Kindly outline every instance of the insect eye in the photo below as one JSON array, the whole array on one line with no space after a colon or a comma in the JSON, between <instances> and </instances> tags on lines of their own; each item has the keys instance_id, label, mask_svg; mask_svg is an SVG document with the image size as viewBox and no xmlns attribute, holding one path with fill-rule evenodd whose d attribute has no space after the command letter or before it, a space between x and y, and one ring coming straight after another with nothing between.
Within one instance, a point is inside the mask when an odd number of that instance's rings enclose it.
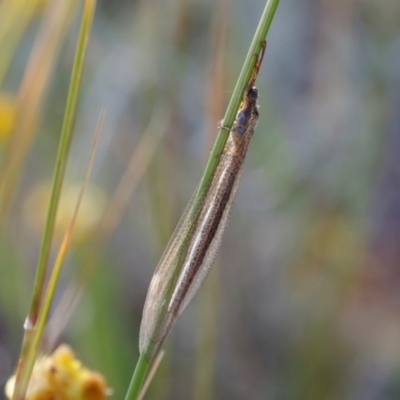
<instances>
[{"instance_id":1,"label":"insect eye","mask_svg":"<svg viewBox=\"0 0 400 400\"><path fill-rule=\"evenodd\" d=\"M258 97L258 91L256 87L252 87L249 91L248 94L248 98L251 100L256 100Z\"/></svg>"}]
</instances>

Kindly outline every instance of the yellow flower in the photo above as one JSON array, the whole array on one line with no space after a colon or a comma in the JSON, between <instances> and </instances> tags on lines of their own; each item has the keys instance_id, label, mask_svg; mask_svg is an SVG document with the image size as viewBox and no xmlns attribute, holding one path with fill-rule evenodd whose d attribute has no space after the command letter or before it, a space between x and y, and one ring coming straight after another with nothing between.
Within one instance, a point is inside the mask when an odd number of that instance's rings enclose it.
<instances>
[{"instance_id":1,"label":"yellow flower","mask_svg":"<svg viewBox=\"0 0 400 400\"><path fill-rule=\"evenodd\" d=\"M16 108L16 101L13 96L8 94L0 93L0 143L4 141L10 133L14 125L15 120Z\"/></svg>"},{"instance_id":2,"label":"yellow flower","mask_svg":"<svg viewBox=\"0 0 400 400\"><path fill-rule=\"evenodd\" d=\"M71 349L65 345L60 345L52 355L43 357L35 363L25 400L106 400L110 393L105 380L101 374L91 371L83 366L75 357ZM7 383L5 391L8 399L11 399L14 387L15 378L13 375Z\"/></svg>"}]
</instances>

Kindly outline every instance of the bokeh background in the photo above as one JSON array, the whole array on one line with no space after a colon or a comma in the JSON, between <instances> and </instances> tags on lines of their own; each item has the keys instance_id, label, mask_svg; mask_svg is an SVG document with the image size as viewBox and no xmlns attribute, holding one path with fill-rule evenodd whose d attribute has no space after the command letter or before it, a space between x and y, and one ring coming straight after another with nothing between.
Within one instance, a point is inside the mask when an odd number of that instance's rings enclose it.
<instances>
[{"instance_id":1,"label":"bokeh background","mask_svg":"<svg viewBox=\"0 0 400 400\"><path fill-rule=\"evenodd\" d=\"M281 0L270 31L266 55L257 83L260 95L260 122L249 151L238 194L219 257L203 288L177 325L166 346L166 353L147 395L147 399L312 399L387 400L400 398L400 2L396 0ZM92 177L57 294L52 325L63 331L60 340L68 342L85 365L104 373L116 399L123 399L138 356L137 346L141 312L151 275L186 204L199 181L225 109L264 6L262 0L99 0L86 61L75 131L62 200L53 257L73 207L87 161L92 136L102 107L107 108ZM16 364L22 336L22 324L27 313L66 98L82 6L79 0L3 0L0 4L0 161L4 164L11 136L17 131L23 136L15 150L15 176L9 177L3 200L0 241L0 384L4 384ZM71 319L57 306L82 270L91 272L84 280L86 287Z\"/></svg>"}]
</instances>

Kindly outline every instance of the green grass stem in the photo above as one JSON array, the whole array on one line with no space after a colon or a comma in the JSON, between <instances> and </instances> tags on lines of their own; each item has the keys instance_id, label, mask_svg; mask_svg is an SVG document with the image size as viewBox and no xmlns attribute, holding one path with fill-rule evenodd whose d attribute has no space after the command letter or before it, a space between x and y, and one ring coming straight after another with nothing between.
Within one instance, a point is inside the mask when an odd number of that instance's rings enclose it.
<instances>
[{"instance_id":1,"label":"green grass stem","mask_svg":"<svg viewBox=\"0 0 400 400\"><path fill-rule=\"evenodd\" d=\"M265 7L243 66L223 120L215 144L213 148L195 198L190 218L195 220L211 181L215 173L221 155L229 135L229 129L232 127L246 88L249 82L256 63L258 61L263 42L265 39L280 0L267 0ZM141 354L134 372L125 400L136 400L149 365L145 355Z\"/></svg>"},{"instance_id":2,"label":"green grass stem","mask_svg":"<svg viewBox=\"0 0 400 400\"><path fill-rule=\"evenodd\" d=\"M67 160L70 148L76 116L77 107L84 61L89 37L91 29L95 6L95 0L86 0L83 12L79 36L74 61L64 117L61 133L61 137L56 160L49 206L41 247L38 261L34 286L34 292L29 314L31 323L35 325L41 302L48 261L53 235L59 201L66 168Z\"/></svg>"},{"instance_id":3,"label":"green grass stem","mask_svg":"<svg viewBox=\"0 0 400 400\"><path fill-rule=\"evenodd\" d=\"M68 157L74 126L79 93L84 61L95 9L96 0L85 0L76 52L72 71L71 78L62 128L60 142L57 155L49 207L36 272L33 295L29 313L25 325L25 331L17 374L13 400L20 400L24 398L28 385L31 373L33 368L35 357L31 357L31 348L38 317L41 306L48 261L53 235L58 205ZM29 364L26 360L29 353Z\"/></svg>"},{"instance_id":4,"label":"green grass stem","mask_svg":"<svg viewBox=\"0 0 400 400\"><path fill-rule=\"evenodd\" d=\"M267 0L265 7L251 44L238 79L224 117L215 143L212 150L199 186L193 209L195 215L208 189L208 187L215 173L221 155L229 136L229 131L232 127L241 102L243 97L244 91L250 79L254 67L259 57L263 41L265 40L280 0Z\"/></svg>"},{"instance_id":5,"label":"green grass stem","mask_svg":"<svg viewBox=\"0 0 400 400\"><path fill-rule=\"evenodd\" d=\"M125 400L136 400L138 397L148 369L149 367L149 363L145 355L141 354L139 357L135 370L126 395Z\"/></svg>"}]
</instances>

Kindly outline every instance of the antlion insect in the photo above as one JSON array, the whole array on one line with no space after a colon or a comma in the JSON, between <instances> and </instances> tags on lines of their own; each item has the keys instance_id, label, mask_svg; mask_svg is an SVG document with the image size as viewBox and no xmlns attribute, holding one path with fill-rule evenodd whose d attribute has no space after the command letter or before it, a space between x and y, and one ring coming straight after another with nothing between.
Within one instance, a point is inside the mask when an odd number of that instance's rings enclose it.
<instances>
[{"instance_id":1,"label":"antlion insect","mask_svg":"<svg viewBox=\"0 0 400 400\"><path fill-rule=\"evenodd\" d=\"M141 354L145 354L149 362L153 361L177 319L182 313L194 296L203 282L213 263L221 243L236 192L243 165L250 141L255 130L259 117L257 100L259 91L253 86L257 77L265 51L266 42L263 42L261 55L255 66L236 118L215 173L201 205L195 217L193 217L193 201L196 195L192 198L167 247L152 278L146 299L140 331L139 347Z\"/></svg>"}]
</instances>

